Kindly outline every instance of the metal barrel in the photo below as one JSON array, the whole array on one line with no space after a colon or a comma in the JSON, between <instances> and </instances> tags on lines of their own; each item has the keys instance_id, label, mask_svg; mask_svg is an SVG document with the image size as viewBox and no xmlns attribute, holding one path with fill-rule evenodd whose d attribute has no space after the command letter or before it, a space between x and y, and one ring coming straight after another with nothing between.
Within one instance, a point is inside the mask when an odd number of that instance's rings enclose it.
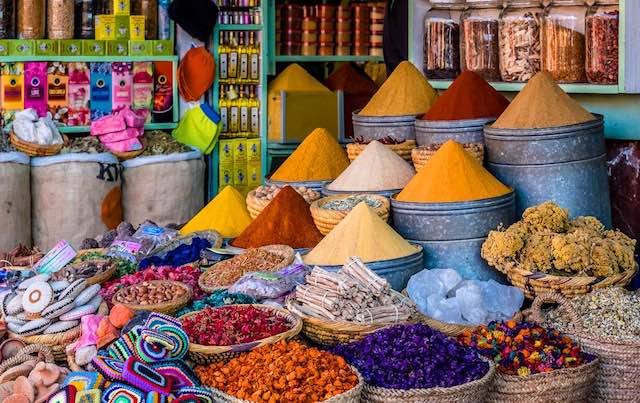
<instances>
[{"instance_id":1,"label":"metal barrel","mask_svg":"<svg viewBox=\"0 0 640 403\"><path fill-rule=\"evenodd\" d=\"M417 119L414 121L416 141L418 146L435 144L442 144L449 140L453 140L461 144L470 143L483 143L484 139L483 134L483 129L486 124L494 120L493 118L483 118L481 119L471 119L447 121L436 121Z\"/></svg>"},{"instance_id":2,"label":"metal barrel","mask_svg":"<svg viewBox=\"0 0 640 403\"><path fill-rule=\"evenodd\" d=\"M423 251L421 247L418 252L404 257L399 258L365 263L367 267L381 277L386 279L394 290L401 292L406 286L411 276L424 269L424 262ZM342 268L342 265L330 266L317 265L326 270L335 272ZM415 246L421 246L417 242Z\"/></svg>"},{"instance_id":3,"label":"metal barrel","mask_svg":"<svg viewBox=\"0 0 640 403\"><path fill-rule=\"evenodd\" d=\"M497 129L487 125L484 129L487 167L501 182L516 189L516 213L519 217L526 208L550 200L569 210L572 216L587 215L597 217L605 226L610 227L612 223L605 152L603 116L595 114L596 119L583 123L552 128L534 129Z\"/></svg>"},{"instance_id":4,"label":"metal barrel","mask_svg":"<svg viewBox=\"0 0 640 403\"><path fill-rule=\"evenodd\" d=\"M320 192L322 191L323 186L331 182L331 180L315 181L288 182L284 181L275 181L270 179L266 179L265 182L266 185L274 185L281 188L286 186L299 187L303 186L310 189Z\"/></svg>"},{"instance_id":5,"label":"metal barrel","mask_svg":"<svg viewBox=\"0 0 640 403\"><path fill-rule=\"evenodd\" d=\"M382 190L376 191L360 191L362 190L344 191L332 190L328 189L328 185L324 185L322 189L322 195L325 196L346 195L353 194L367 194L378 195L390 198L392 195L396 194L403 189Z\"/></svg>"},{"instance_id":6,"label":"metal barrel","mask_svg":"<svg viewBox=\"0 0 640 403\"><path fill-rule=\"evenodd\" d=\"M415 133L414 124L416 115L388 116L362 116L358 114L361 110L357 110L352 113L352 120L354 132L354 139L362 139L366 142L388 138L391 138L397 141L415 140Z\"/></svg>"},{"instance_id":7,"label":"metal barrel","mask_svg":"<svg viewBox=\"0 0 640 403\"><path fill-rule=\"evenodd\" d=\"M480 256L480 249L489 232L500 226L510 226L515 220L515 195L513 191L500 197L464 202L440 203L419 203L399 201L392 197L391 202L394 227L405 239L423 246L425 257L425 268L452 268L468 279L493 279L504 283L504 277L488 266Z\"/></svg>"}]
</instances>

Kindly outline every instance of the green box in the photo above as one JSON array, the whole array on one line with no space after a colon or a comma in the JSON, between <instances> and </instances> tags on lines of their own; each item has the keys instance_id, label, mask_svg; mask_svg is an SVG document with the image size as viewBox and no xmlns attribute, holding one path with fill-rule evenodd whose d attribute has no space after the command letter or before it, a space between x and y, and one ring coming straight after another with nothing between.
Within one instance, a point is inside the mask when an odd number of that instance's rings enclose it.
<instances>
[{"instance_id":1,"label":"green box","mask_svg":"<svg viewBox=\"0 0 640 403\"><path fill-rule=\"evenodd\" d=\"M9 41L7 40L0 40L0 56L8 56L9 54Z\"/></svg>"},{"instance_id":2,"label":"green box","mask_svg":"<svg viewBox=\"0 0 640 403\"><path fill-rule=\"evenodd\" d=\"M48 56L52 56L58 55L59 51L59 44L57 40L36 40L36 45L35 54L38 55Z\"/></svg>"},{"instance_id":3,"label":"green box","mask_svg":"<svg viewBox=\"0 0 640 403\"><path fill-rule=\"evenodd\" d=\"M107 41L107 55L112 56L127 56L129 50L128 46L128 42L124 40L112 41Z\"/></svg>"},{"instance_id":4,"label":"green box","mask_svg":"<svg viewBox=\"0 0 640 403\"><path fill-rule=\"evenodd\" d=\"M153 43L153 55L173 55L174 53L174 49L173 42L170 40L154 40Z\"/></svg>"},{"instance_id":5,"label":"green box","mask_svg":"<svg viewBox=\"0 0 640 403\"><path fill-rule=\"evenodd\" d=\"M129 54L132 56L149 56L153 55L153 41L149 41L143 40L145 41L129 41Z\"/></svg>"},{"instance_id":6,"label":"green box","mask_svg":"<svg viewBox=\"0 0 640 403\"><path fill-rule=\"evenodd\" d=\"M35 55L35 40L10 40L9 43L9 54L13 56L31 56Z\"/></svg>"},{"instance_id":7,"label":"green box","mask_svg":"<svg viewBox=\"0 0 640 403\"><path fill-rule=\"evenodd\" d=\"M82 40L82 54L88 56L104 56L106 53L106 42L97 40Z\"/></svg>"},{"instance_id":8,"label":"green box","mask_svg":"<svg viewBox=\"0 0 640 403\"><path fill-rule=\"evenodd\" d=\"M130 39L130 25L129 16L125 16L115 15L115 36L117 40L126 39L126 40Z\"/></svg>"},{"instance_id":9,"label":"green box","mask_svg":"<svg viewBox=\"0 0 640 403\"><path fill-rule=\"evenodd\" d=\"M59 54L63 56L78 56L82 54L82 49L83 45L82 40L77 40L59 40Z\"/></svg>"}]
</instances>

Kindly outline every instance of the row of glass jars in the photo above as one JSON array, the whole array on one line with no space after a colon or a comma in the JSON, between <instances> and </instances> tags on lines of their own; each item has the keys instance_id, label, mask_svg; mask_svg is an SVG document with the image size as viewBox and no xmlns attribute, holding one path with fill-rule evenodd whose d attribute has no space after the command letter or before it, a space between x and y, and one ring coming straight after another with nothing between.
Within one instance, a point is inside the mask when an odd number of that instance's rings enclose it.
<instances>
[{"instance_id":1,"label":"row of glass jars","mask_svg":"<svg viewBox=\"0 0 640 403\"><path fill-rule=\"evenodd\" d=\"M588 82L598 84L612 84L618 82L618 41L619 9L617 0L586 0L590 5L585 4L585 0L547 0L544 7L539 0L508 0L504 5L502 0L431 0L432 7L425 19L424 52L424 66L426 76L431 79L453 79L463 70L474 71L489 81L524 82L542 69L548 71L556 81L565 83Z\"/></svg>"}]
</instances>

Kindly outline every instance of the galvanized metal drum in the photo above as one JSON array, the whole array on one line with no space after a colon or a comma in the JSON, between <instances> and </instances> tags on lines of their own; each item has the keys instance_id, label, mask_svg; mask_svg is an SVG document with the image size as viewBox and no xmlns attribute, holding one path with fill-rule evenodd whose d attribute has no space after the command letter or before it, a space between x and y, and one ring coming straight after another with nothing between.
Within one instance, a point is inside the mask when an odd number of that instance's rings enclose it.
<instances>
[{"instance_id":1,"label":"galvanized metal drum","mask_svg":"<svg viewBox=\"0 0 640 403\"><path fill-rule=\"evenodd\" d=\"M611 227L611 211L609 195L602 116L594 114L595 120L579 124L543 129L496 129L488 125L484 128L487 167L500 181L516 190L516 213L519 217L526 208L550 200L569 210L573 216L586 215L595 216L607 226Z\"/></svg>"},{"instance_id":2,"label":"galvanized metal drum","mask_svg":"<svg viewBox=\"0 0 640 403\"><path fill-rule=\"evenodd\" d=\"M426 203L404 202L391 198L392 212L394 227L405 239L423 246L425 257L425 265L428 269L435 268L452 268L468 279L493 279L504 283L504 277L486 264L480 255L481 246L490 231L498 227L511 225L515 220L515 193L511 192L499 197L474 201L445 203Z\"/></svg>"},{"instance_id":3,"label":"galvanized metal drum","mask_svg":"<svg viewBox=\"0 0 640 403\"><path fill-rule=\"evenodd\" d=\"M265 179L265 184L269 186L274 185L280 188L287 186L298 187L304 187L320 192L322 191L323 186L331 182L330 180L318 181L308 181L294 182L276 181L269 179Z\"/></svg>"},{"instance_id":4,"label":"galvanized metal drum","mask_svg":"<svg viewBox=\"0 0 640 403\"><path fill-rule=\"evenodd\" d=\"M322 195L325 196L346 195L353 194L367 194L378 195L390 198L393 195L401 191L402 189L383 190L377 191L360 191L356 190L352 191L344 191L332 190L328 189L328 185L324 185L322 189Z\"/></svg>"},{"instance_id":5,"label":"galvanized metal drum","mask_svg":"<svg viewBox=\"0 0 640 403\"><path fill-rule=\"evenodd\" d=\"M476 143L483 143L484 140L483 131L484 126L493 119L482 118L484 119L472 119L448 121L434 121L418 119L415 120L415 129L416 141L419 146L435 144L442 144L449 140L453 140L461 144Z\"/></svg>"},{"instance_id":6,"label":"galvanized metal drum","mask_svg":"<svg viewBox=\"0 0 640 403\"><path fill-rule=\"evenodd\" d=\"M415 140L415 135L414 124L416 115L388 116L362 116L358 114L361 110L355 110L352 115L352 119L354 131L354 139L362 139L366 142L388 138L391 138L399 142L403 142L407 140Z\"/></svg>"},{"instance_id":7,"label":"galvanized metal drum","mask_svg":"<svg viewBox=\"0 0 640 403\"><path fill-rule=\"evenodd\" d=\"M367 267L381 277L385 278L394 290L400 292L405 288L411 276L424 269L423 249L417 242L416 245L419 249L416 253L403 257L399 258L365 263ZM329 271L338 271L343 265L337 266L318 266Z\"/></svg>"}]
</instances>

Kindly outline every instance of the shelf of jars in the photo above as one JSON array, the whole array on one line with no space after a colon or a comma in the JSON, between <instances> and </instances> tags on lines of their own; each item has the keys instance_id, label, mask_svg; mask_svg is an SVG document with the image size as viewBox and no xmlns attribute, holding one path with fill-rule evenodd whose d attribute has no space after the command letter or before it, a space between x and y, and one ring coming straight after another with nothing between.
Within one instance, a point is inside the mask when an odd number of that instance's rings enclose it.
<instances>
[{"instance_id":1,"label":"shelf of jars","mask_svg":"<svg viewBox=\"0 0 640 403\"><path fill-rule=\"evenodd\" d=\"M369 61L380 62L384 61L383 56L359 55L327 55L323 56L319 55L275 55L275 62L365 62Z\"/></svg>"},{"instance_id":2,"label":"shelf of jars","mask_svg":"<svg viewBox=\"0 0 640 403\"><path fill-rule=\"evenodd\" d=\"M422 70L435 88L446 89L461 71L470 70L480 75L500 91L511 92L519 91L527 80L541 70L548 71L566 92L589 94L616 94L625 92L625 0L605 0L591 2L580 0L511 0L507 1L493 0L409 0L409 59Z\"/></svg>"}]
</instances>

